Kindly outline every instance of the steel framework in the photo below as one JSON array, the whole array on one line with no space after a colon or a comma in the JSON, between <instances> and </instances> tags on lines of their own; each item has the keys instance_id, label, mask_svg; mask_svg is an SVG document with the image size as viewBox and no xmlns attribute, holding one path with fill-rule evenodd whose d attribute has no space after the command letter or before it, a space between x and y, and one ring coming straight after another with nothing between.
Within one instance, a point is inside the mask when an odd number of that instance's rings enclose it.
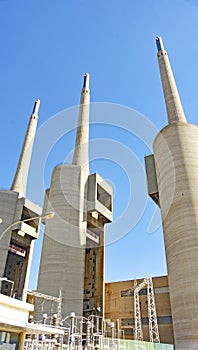
<instances>
[{"instance_id":1,"label":"steel framework","mask_svg":"<svg viewBox=\"0 0 198 350\"><path fill-rule=\"evenodd\" d=\"M147 276L139 285L135 279L134 281L134 308L135 330L135 339L138 340L143 341L143 334L141 318L141 314L140 303L139 294L140 290L146 287L147 287L147 295L148 309L149 331L150 342L156 343L160 343L159 330L158 328L157 317L155 302L154 291L153 287L152 278L151 276Z\"/></svg>"},{"instance_id":2,"label":"steel framework","mask_svg":"<svg viewBox=\"0 0 198 350\"><path fill-rule=\"evenodd\" d=\"M36 298L44 299L42 300L44 301L49 301L57 303L57 321L60 322L61 322L62 318L61 311L62 302L62 298L61 289L60 292L59 297L55 297L41 293L40 293L36 291L27 291L27 294Z\"/></svg>"}]
</instances>

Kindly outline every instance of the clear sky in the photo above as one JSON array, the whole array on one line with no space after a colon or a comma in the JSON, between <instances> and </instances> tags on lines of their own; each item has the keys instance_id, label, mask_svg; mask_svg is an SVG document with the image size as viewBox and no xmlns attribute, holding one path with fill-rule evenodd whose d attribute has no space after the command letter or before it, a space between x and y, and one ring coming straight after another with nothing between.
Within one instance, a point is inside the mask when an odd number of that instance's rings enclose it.
<instances>
[{"instance_id":1,"label":"clear sky","mask_svg":"<svg viewBox=\"0 0 198 350\"><path fill-rule=\"evenodd\" d=\"M159 214L155 206L146 194L146 182L144 164L144 156L152 153L152 142L157 132L167 123L165 107L159 74L155 36L161 35L170 59L188 121L197 124L198 106L198 65L197 61L198 53L198 0L168 0L164 1L154 0L103 0L99 1L93 0L28 0L0 0L1 66L0 64L1 115L0 162L1 166L0 183L1 188L9 188L13 178L30 114L36 97L41 100L37 138L34 149L28 188L28 198L42 206L45 189L49 187L52 169L57 164L69 161L74 145L77 109L84 73L89 71L91 78L91 100L93 104L91 108L90 146L91 172L97 172L110 181L114 189L114 222L106 228L106 281L115 281L143 277L149 274L153 276L166 274L166 268L162 229L160 225ZM39 239L35 246L30 288L35 288L42 240L42 231Z\"/></svg>"}]
</instances>

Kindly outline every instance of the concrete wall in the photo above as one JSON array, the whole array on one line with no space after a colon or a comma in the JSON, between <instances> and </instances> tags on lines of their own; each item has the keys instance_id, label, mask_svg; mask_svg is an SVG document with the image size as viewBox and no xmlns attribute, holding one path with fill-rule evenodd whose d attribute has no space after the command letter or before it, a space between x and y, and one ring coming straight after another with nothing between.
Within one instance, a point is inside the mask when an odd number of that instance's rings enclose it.
<instances>
[{"instance_id":1,"label":"concrete wall","mask_svg":"<svg viewBox=\"0 0 198 350\"><path fill-rule=\"evenodd\" d=\"M0 216L3 221L0 225L0 236L3 231L10 225L14 222L15 213L17 205L18 195L19 194L13 191L0 190ZM7 256L9 244L10 243L11 231L8 231L0 240L0 277L4 277L4 272Z\"/></svg>"},{"instance_id":2,"label":"concrete wall","mask_svg":"<svg viewBox=\"0 0 198 350\"><path fill-rule=\"evenodd\" d=\"M80 315L82 314L83 306L84 272L86 235L86 229L87 225L84 216L84 184L85 178L81 167L74 165L63 165L55 168L53 172L49 194L47 210L55 212L54 218L46 222L43 246L40 266L38 286L38 291L47 294L58 297L61 288L63 301L62 304L62 316L64 317L73 311ZM40 311L36 308L36 317Z\"/></svg>"}]
</instances>

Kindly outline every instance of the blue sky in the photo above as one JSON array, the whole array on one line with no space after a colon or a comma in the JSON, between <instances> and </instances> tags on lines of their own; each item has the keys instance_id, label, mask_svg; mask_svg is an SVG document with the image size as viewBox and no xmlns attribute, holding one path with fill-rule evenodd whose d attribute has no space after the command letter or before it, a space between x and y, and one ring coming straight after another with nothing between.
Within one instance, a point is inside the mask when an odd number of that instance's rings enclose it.
<instances>
[{"instance_id":1,"label":"blue sky","mask_svg":"<svg viewBox=\"0 0 198 350\"><path fill-rule=\"evenodd\" d=\"M74 146L77 109L84 73L89 72L91 76L91 99L93 103L91 117L90 142L91 172L97 172L110 181L114 189L114 223L108 226L106 232L108 243L106 249L106 281L125 280L150 275L154 276L166 273L165 257L161 227L150 233L153 213L159 222L154 203L146 196L146 182L144 166L144 156L152 152L151 146L155 135L167 122L164 100L159 75L155 37L161 35L170 58L180 95L188 121L196 124L198 112L197 94L198 68L197 60L198 54L198 1L176 0L159 1L155 0L122 1L114 0L101 1L91 0L41 0L19 0L15 2L8 0L0 0L1 63L0 67L1 115L0 160L1 165L0 180L0 188L9 188L13 178L28 121L35 99L40 97L41 103L39 115L38 133L33 155L28 191L28 198L42 205L45 188L49 187L52 169L57 164L68 160ZM36 244L32 270L30 288L35 288L41 245L41 239ZM72 122L67 117L69 107L73 117Z\"/></svg>"}]
</instances>

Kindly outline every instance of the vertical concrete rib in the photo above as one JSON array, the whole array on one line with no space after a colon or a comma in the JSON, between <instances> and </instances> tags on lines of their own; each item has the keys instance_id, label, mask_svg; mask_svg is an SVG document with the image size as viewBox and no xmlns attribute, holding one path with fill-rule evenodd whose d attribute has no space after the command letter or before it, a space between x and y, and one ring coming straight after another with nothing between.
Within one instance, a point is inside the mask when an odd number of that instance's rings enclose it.
<instances>
[{"instance_id":1,"label":"vertical concrete rib","mask_svg":"<svg viewBox=\"0 0 198 350\"><path fill-rule=\"evenodd\" d=\"M170 124L173 123L180 121L182 122L186 122L186 120L182 106L177 88L173 74L170 64L167 52L164 49L164 48L161 37L157 36L156 41L158 52L157 57L158 55L158 61L160 70L161 78L163 89L167 112L168 116L168 121Z\"/></svg>"},{"instance_id":2,"label":"vertical concrete rib","mask_svg":"<svg viewBox=\"0 0 198 350\"><path fill-rule=\"evenodd\" d=\"M11 190L15 191L19 193L19 197L25 197L26 193L27 181L32 152L33 145L35 137L37 124L38 122L38 113L40 102L41 101L37 99L35 102L32 114L31 115L27 129L23 145L18 164L11 188Z\"/></svg>"},{"instance_id":3,"label":"vertical concrete rib","mask_svg":"<svg viewBox=\"0 0 198 350\"><path fill-rule=\"evenodd\" d=\"M79 111L78 124L76 136L76 140L75 147L72 164L82 166L87 169L87 175L89 172L89 121L90 99L89 78L89 74L85 72L84 79L84 83L81 92L80 106Z\"/></svg>"}]
</instances>

